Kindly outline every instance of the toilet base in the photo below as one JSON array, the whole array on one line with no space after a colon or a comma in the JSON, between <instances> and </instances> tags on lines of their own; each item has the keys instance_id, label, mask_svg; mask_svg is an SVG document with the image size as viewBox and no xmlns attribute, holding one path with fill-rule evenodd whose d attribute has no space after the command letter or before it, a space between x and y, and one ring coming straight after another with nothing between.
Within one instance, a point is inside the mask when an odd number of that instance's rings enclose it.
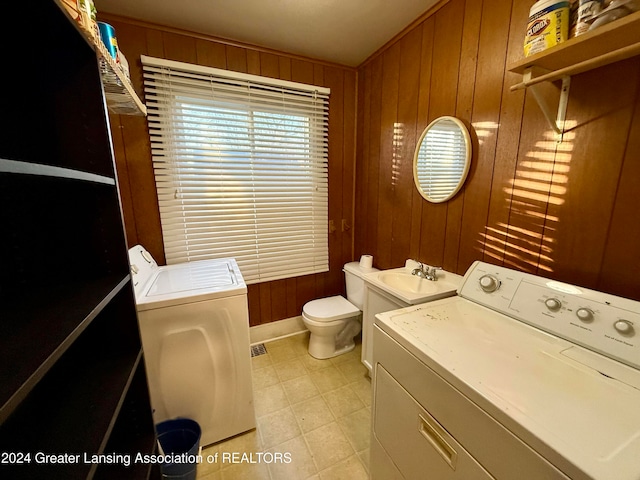
<instances>
[{"instance_id":1,"label":"toilet base","mask_svg":"<svg viewBox=\"0 0 640 480\"><path fill-rule=\"evenodd\" d=\"M322 360L332 358L352 351L355 347L355 342L353 340L337 350L336 345L335 337L331 336L319 336L311 333L309 341L308 353L314 358Z\"/></svg>"}]
</instances>

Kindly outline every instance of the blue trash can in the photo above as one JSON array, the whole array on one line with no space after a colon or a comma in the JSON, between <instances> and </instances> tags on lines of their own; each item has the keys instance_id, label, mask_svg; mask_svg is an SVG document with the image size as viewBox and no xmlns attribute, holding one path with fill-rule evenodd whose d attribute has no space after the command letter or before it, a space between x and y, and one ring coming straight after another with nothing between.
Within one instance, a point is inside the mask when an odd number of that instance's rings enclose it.
<instances>
[{"instance_id":1,"label":"blue trash can","mask_svg":"<svg viewBox=\"0 0 640 480\"><path fill-rule=\"evenodd\" d=\"M156 425L158 440L161 449L160 453L165 455L176 454L174 455L186 454L190 457L194 457L198 455L201 433L201 429L198 423L193 420L186 418L179 418L162 422ZM195 480L196 476L197 462L195 461L170 463L161 464L162 479L181 480Z\"/></svg>"}]
</instances>

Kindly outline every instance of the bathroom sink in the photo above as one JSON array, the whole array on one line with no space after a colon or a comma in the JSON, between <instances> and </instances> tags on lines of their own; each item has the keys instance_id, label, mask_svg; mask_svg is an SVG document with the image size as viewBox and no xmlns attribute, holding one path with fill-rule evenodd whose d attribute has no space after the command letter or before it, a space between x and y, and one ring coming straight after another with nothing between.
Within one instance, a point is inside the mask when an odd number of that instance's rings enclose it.
<instances>
[{"instance_id":1,"label":"bathroom sink","mask_svg":"<svg viewBox=\"0 0 640 480\"><path fill-rule=\"evenodd\" d=\"M411 273L418 264L408 259L404 267L376 272L365 275L365 281L374 286L392 295L408 305L413 305L454 295L462 281L463 277L443 270L437 272L438 281L434 281L419 277Z\"/></svg>"},{"instance_id":2,"label":"bathroom sink","mask_svg":"<svg viewBox=\"0 0 640 480\"><path fill-rule=\"evenodd\" d=\"M419 294L429 294L435 292L443 288L447 288L448 285L443 282L426 280L417 276L405 273L389 272L384 272L378 276L380 281L392 288Z\"/></svg>"}]
</instances>

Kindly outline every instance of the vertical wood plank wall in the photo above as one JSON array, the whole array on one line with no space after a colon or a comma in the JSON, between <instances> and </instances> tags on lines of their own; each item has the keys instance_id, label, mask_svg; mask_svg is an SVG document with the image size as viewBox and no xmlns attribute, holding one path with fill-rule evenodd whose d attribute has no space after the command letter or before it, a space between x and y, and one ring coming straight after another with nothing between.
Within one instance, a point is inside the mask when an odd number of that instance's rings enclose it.
<instances>
[{"instance_id":1,"label":"vertical wood plank wall","mask_svg":"<svg viewBox=\"0 0 640 480\"><path fill-rule=\"evenodd\" d=\"M327 87L331 89L329 112L329 217L338 228L329 236L330 269L327 273L250 285L248 289L250 324L256 325L300 315L304 303L315 298L342 293L344 288L342 265L352 259L353 230L341 231L342 218L351 226L354 207L355 133L357 78L355 69L328 64L248 46L242 46L205 37L133 21L109 15L102 15L102 20L114 25L120 47L129 60L133 86L143 99L143 88L140 55L145 55ZM128 242L129 247L139 243L146 247L161 265L165 261L146 119L141 117L111 115L111 125Z\"/></svg>"},{"instance_id":2,"label":"vertical wood plank wall","mask_svg":"<svg viewBox=\"0 0 640 480\"><path fill-rule=\"evenodd\" d=\"M640 300L640 56L573 77L567 114L571 130L558 145L537 104L529 94L508 91L521 77L507 71L505 66L522 58L523 40L530 3L519 0L452 0L358 68L358 113L356 171L355 254L371 253L378 268L400 267L408 257L463 274L475 259L481 260ZM417 139L428 122L442 115L456 115L471 129L474 147L473 162L465 187L454 199L443 204L431 204L422 199L412 183L412 161ZM557 102L557 87L547 86L550 103Z\"/></svg>"},{"instance_id":3,"label":"vertical wood plank wall","mask_svg":"<svg viewBox=\"0 0 640 480\"><path fill-rule=\"evenodd\" d=\"M441 9L407 31L356 70L141 23L108 15L102 17L115 26L120 46L130 60L134 88L142 93L142 77L138 56L143 54L330 87L330 216L338 230L330 235L330 272L249 286L249 301L251 326L299 315L306 300L343 292L342 264L365 253L372 254L377 268L400 267L406 258L414 258L462 274L474 260L479 259L640 300L640 160L640 58L637 57L573 77L567 116L572 129L558 145L532 96L508 89L522 78L507 71L506 66L522 57L522 43L530 4L516 0L450 0ZM111 122L128 242L144 244L160 262L164 262L160 224L145 118L113 115ZM429 204L416 192L412 177L412 161L417 139L428 122L441 115L456 115L471 129L474 147L472 167L465 187L454 199L443 204ZM550 103L557 99L557 86L546 86ZM351 230L341 231L341 220L354 221Z\"/></svg>"}]
</instances>

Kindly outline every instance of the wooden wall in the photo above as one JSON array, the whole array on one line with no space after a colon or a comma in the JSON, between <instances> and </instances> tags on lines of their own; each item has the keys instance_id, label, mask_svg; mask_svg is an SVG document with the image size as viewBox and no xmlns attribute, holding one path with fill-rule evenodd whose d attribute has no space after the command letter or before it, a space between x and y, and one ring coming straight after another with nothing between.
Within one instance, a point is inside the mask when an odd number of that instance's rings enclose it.
<instances>
[{"instance_id":1,"label":"wooden wall","mask_svg":"<svg viewBox=\"0 0 640 480\"><path fill-rule=\"evenodd\" d=\"M139 58L142 54L162 58L322 86L330 88L329 139L329 217L338 226L329 239L330 271L326 273L258 284L249 286L249 311L251 326L300 315L304 302L324 296L342 293L344 288L342 265L352 259L353 243L352 230L341 231L342 218L351 226L354 206L355 132L357 82L355 69L317 62L285 54L151 25L103 14L101 20L106 21L114 26L120 47L129 61L134 89L143 97L142 76ZM111 125L128 242L130 246L140 243L148 249L160 264L164 264L164 252L146 120L142 117L111 115Z\"/></svg>"},{"instance_id":2,"label":"wooden wall","mask_svg":"<svg viewBox=\"0 0 640 480\"><path fill-rule=\"evenodd\" d=\"M401 266L406 258L412 258L462 274L477 259L640 300L640 83L640 56L576 76L572 80L567 116L571 129L561 144L555 143L548 125L532 95L508 90L522 78L507 71L505 66L521 58L529 3L518 0L451 0L438 11L405 33L358 68L358 122L357 135L355 257L363 253L374 254L374 264L382 269ZM474 143L473 162L465 187L454 199L443 204L428 204L417 192L412 181L412 160L417 138L428 123L440 115L456 115L470 127ZM549 102L557 101L557 86L547 86Z\"/></svg>"}]
</instances>

